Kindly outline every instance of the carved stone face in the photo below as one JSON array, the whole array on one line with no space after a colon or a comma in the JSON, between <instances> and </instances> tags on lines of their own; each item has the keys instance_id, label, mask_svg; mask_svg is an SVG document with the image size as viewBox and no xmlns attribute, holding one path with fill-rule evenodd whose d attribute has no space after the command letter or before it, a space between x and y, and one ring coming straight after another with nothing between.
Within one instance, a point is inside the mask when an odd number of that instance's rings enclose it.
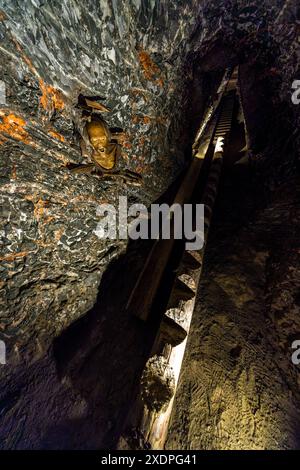
<instances>
[{"instance_id":1,"label":"carved stone face","mask_svg":"<svg viewBox=\"0 0 300 470\"><path fill-rule=\"evenodd\" d=\"M95 120L87 123L87 131L89 138L91 144L94 150L93 153L93 157L96 163L103 168L107 170L113 169L116 163L116 159L117 149L115 144L111 143L111 135L109 130L107 126L104 122Z\"/></svg>"}]
</instances>

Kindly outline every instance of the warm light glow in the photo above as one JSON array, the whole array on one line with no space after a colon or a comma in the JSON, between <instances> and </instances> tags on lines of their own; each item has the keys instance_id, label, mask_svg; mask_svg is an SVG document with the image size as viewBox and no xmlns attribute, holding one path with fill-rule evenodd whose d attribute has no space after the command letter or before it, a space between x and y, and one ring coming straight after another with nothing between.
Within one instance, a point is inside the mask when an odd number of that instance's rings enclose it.
<instances>
[{"instance_id":1,"label":"warm light glow","mask_svg":"<svg viewBox=\"0 0 300 470\"><path fill-rule=\"evenodd\" d=\"M223 153L224 151L224 147L223 149L224 143L224 137L218 137L215 148L215 153Z\"/></svg>"},{"instance_id":2,"label":"warm light glow","mask_svg":"<svg viewBox=\"0 0 300 470\"><path fill-rule=\"evenodd\" d=\"M158 415L154 420L152 424L148 439L153 449L163 449L165 441L167 436L168 426L172 410L175 394L170 402L166 411ZM174 372L175 382L175 393L176 395L176 390L183 360L186 346L187 338L180 344L172 349L168 363L172 368ZM186 303L184 310L184 314L185 322L181 325L188 333L191 323L194 306L194 298Z\"/></svg>"}]
</instances>

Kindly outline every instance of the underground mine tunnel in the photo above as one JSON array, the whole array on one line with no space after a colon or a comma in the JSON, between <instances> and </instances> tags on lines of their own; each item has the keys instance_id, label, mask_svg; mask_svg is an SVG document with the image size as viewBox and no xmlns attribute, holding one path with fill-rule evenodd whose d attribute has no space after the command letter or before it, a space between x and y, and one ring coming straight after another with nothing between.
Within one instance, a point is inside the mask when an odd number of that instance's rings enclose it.
<instances>
[{"instance_id":1,"label":"underground mine tunnel","mask_svg":"<svg viewBox=\"0 0 300 470\"><path fill-rule=\"evenodd\" d=\"M300 10L297 0L101 0L84 2L77 0L0 0L0 39L1 262L0 381L0 449L5 450L168 450L284 450L300 448L300 208L299 204ZM170 230L164 238L161 230L168 221ZM152 209L163 206L166 210L156 216ZM184 210L184 220L177 217Z\"/></svg>"}]
</instances>

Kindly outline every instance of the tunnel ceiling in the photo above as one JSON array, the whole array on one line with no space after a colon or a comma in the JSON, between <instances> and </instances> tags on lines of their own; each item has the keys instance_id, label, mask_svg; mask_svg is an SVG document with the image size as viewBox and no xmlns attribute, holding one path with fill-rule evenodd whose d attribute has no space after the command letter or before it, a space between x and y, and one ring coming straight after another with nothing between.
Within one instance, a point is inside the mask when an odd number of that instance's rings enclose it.
<instances>
[{"instance_id":1,"label":"tunnel ceiling","mask_svg":"<svg viewBox=\"0 0 300 470\"><path fill-rule=\"evenodd\" d=\"M16 363L20 346L36 355L72 322L86 313L94 304L100 279L110 260L125 249L125 241L101 241L93 234L97 224L96 205L102 202L114 202L119 195L128 195L132 201L150 202L165 190L185 164L193 132L196 128L208 98L214 93L224 68L239 63L244 64L244 98L247 105L249 129L256 157L263 164L268 140L263 147L258 136L260 127L253 124L258 116L264 131L270 130L269 116L278 114L281 120L271 122L275 129L284 120L289 131L289 122L295 123L294 111L290 105L291 77L296 76L299 53L297 46L299 12L295 1L260 1L215 1L106 0L81 2L76 0L61 2L2 0L0 15L0 69L6 92L6 105L1 106L0 114L2 235L1 289L6 303L1 315L5 339L10 342ZM65 165L82 162L77 136L82 129L81 112L77 106L79 94L104 98L101 102L112 110L104 116L109 125L122 128L125 134L119 166L137 172L144 177L144 185L139 188L101 180L96 175L72 175ZM267 110L260 105L269 93L274 97ZM292 168L287 151L286 160L280 163Z\"/></svg>"}]
</instances>

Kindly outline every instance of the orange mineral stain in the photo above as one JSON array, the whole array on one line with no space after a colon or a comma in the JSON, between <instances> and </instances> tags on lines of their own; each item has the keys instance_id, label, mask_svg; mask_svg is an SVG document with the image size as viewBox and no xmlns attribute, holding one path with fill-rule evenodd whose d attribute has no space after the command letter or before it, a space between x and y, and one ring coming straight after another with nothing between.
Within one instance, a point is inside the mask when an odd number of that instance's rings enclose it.
<instances>
[{"instance_id":1,"label":"orange mineral stain","mask_svg":"<svg viewBox=\"0 0 300 470\"><path fill-rule=\"evenodd\" d=\"M155 82L160 86L162 86L163 82L161 78L159 78L159 76L161 72L159 68L153 61L150 56L146 51L142 50L139 53L139 60L143 70L144 77L148 80Z\"/></svg>"},{"instance_id":2,"label":"orange mineral stain","mask_svg":"<svg viewBox=\"0 0 300 470\"><path fill-rule=\"evenodd\" d=\"M131 149L132 148L132 144L129 142L127 141L122 143L124 144L122 145L124 148Z\"/></svg>"},{"instance_id":3,"label":"orange mineral stain","mask_svg":"<svg viewBox=\"0 0 300 470\"><path fill-rule=\"evenodd\" d=\"M27 256L29 252L27 251L22 252L14 253L0 257L1 262L2 261L13 261L18 258Z\"/></svg>"},{"instance_id":4,"label":"orange mineral stain","mask_svg":"<svg viewBox=\"0 0 300 470\"><path fill-rule=\"evenodd\" d=\"M40 199L35 203L34 212L35 219L39 221L45 214L45 206L47 206L49 202L41 199Z\"/></svg>"},{"instance_id":5,"label":"orange mineral stain","mask_svg":"<svg viewBox=\"0 0 300 470\"><path fill-rule=\"evenodd\" d=\"M60 134L52 130L50 130L49 133L50 136L62 142L66 141L65 140L64 136L63 136Z\"/></svg>"},{"instance_id":6,"label":"orange mineral stain","mask_svg":"<svg viewBox=\"0 0 300 470\"><path fill-rule=\"evenodd\" d=\"M8 135L16 140L21 141L28 144L29 142L28 136L28 132L24 128L26 124L26 121L20 117L12 113L5 115L0 113L0 117L3 121L0 121L0 133Z\"/></svg>"},{"instance_id":7,"label":"orange mineral stain","mask_svg":"<svg viewBox=\"0 0 300 470\"><path fill-rule=\"evenodd\" d=\"M63 229L59 229L55 231L54 234L54 239L57 241L59 241L64 232L64 230Z\"/></svg>"},{"instance_id":8,"label":"orange mineral stain","mask_svg":"<svg viewBox=\"0 0 300 470\"><path fill-rule=\"evenodd\" d=\"M17 178L17 174L16 165L13 165L11 176L12 177L10 178L15 180Z\"/></svg>"},{"instance_id":9,"label":"orange mineral stain","mask_svg":"<svg viewBox=\"0 0 300 470\"><path fill-rule=\"evenodd\" d=\"M151 122L151 118L148 116L143 116L143 120L144 124L149 124Z\"/></svg>"},{"instance_id":10,"label":"orange mineral stain","mask_svg":"<svg viewBox=\"0 0 300 470\"><path fill-rule=\"evenodd\" d=\"M152 119L156 119L146 115L142 115L138 116L139 115L133 115L132 117L132 121L135 125L136 124L141 122L146 125L150 123Z\"/></svg>"},{"instance_id":11,"label":"orange mineral stain","mask_svg":"<svg viewBox=\"0 0 300 470\"><path fill-rule=\"evenodd\" d=\"M42 95L40 99L40 103L43 108L47 111L56 110L61 110L64 108L65 104L63 98L63 96L61 92L50 85L47 85L41 78L39 81L39 85L42 92Z\"/></svg>"}]
</instances>

